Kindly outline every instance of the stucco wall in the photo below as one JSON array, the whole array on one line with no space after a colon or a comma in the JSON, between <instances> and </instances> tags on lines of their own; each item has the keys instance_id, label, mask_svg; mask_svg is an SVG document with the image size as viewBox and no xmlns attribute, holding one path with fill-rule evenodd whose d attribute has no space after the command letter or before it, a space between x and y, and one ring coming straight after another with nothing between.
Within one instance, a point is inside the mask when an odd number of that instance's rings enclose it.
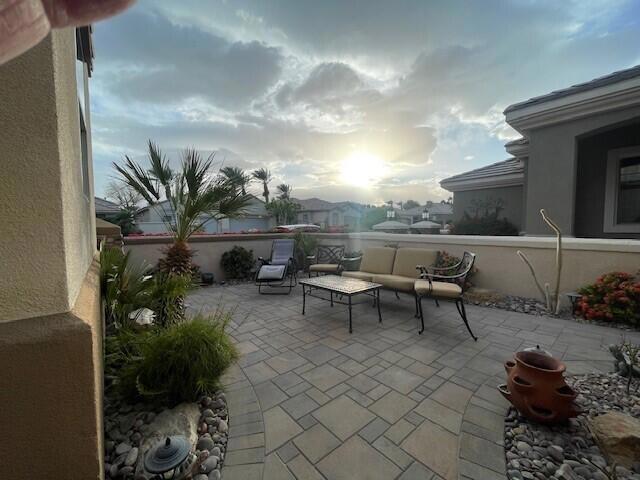
<instances>
[{"instance_id":1,"label":"stucco wall","mask_svg":"<svg viewBox=\"0 0 640 480\"><path fill-rule=\"evenodd\" d=\"M522 229L523 205L523 199L524 195L522 186L505 187L462 191L454 192L453 217L454 223L462 218L466 212L473 216L474 214L474 201L485 202L490 199L495 201L499 199L503 200L503 209L499 217L506 218L519 229Z\"/></svg>"},{"instance_id":2,"label":"stucco wall","mask_svg":"<svg viewBox=\"0 0 640 480\"><path fill-rule=\"evenodd\" d=\"M477 253L477 271L473 281L476 286L497 291L501 293L529 297L538 297L538 292L532 280L528 269L515 253L521 249L530 259L534 265L541 281L551 283L555 277L555 239L548 237L503 237L368 233L314 234L323 244L344 244L349 251L362 250L368 247L395 244L402 246L414 246L446 251L459 257L466 249ZM615 270L634 272L640 268L640 241L627 240L577 239L565 239L563 252L564 264L561 288L563 292L572 291L585 284L590 283L603 273ZM236 235L211 238L197 238L191 245L197 252L194 260L206 271L213 271L218 280L223 278L219 263L221 254L236 245L253 249L256 256L269 256L272 239L278 235ZM154 264L161 255L161 249L170 239L141 239L127 240L126 250L131 251L134 259Z\"/></svg>"},{"instance_id":3,"label":"stucco wall","mask_svg":"<svg viewBox=\"0 0 640 480\"><path fill-rule=\"evenodd\" d=\"M529 158L527 164L527 182L525 222L524 229L528 235L547 235L552 233L540 217L539 211L542 207L559 225L565 235L574 235L574 222L577 162L577 137L597 129L635 118L640 116L640 106L598 115L594 115L581 119L532 130L526 133L529 139Z\"/></svg>"},{"instance_id":4,"label":"stucco wall","mask_svg":"<svg viewBox=\"0 0 640 480\"><path fill-rule=\"evenodd\" d=\"M93 195L85 198L82 188L79 130L79 118L74 65L75 53L74 30L66 29L55 32L26 54L0 67L0 148L3 172L0 176L0 224L2 228L2 240L0 244L0 322L68 311L72 307L93 255L95 240L93 217L90 212Z\"/></svg>"},{"instance_id":5,"label":"stucco wall","mask_svg":"<svg viewBox=\"0 0 640 480\"><path fill-rule=\"evenodd\" d=\"M575 235L580 237L623 238L640 238L640 233L607 233L603 232L605 195L606 172L608 151L613 149L632 146L640 146L640 117L636 122L580 139L578 143L578 161L576 198Z\"/></svg>"}]
</instances>

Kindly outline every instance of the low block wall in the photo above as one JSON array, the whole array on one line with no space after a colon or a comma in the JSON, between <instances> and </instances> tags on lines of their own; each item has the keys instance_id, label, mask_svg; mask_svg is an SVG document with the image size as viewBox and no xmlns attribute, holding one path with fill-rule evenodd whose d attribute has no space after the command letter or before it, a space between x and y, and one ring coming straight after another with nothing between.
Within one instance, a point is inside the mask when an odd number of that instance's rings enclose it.
<instances>
[{"instance_id":1,"label":"low block wall","mask_svg":"<svg viewBox=\"0 0 640 480\"><path fill-rule=\"evenodd\" d=\"M503 237L367 233L345 234L314 234L323 244L344 244L348 250L362 250L370 246L394 245L430 248L459 256L467 249L477 254L477 271L473 280L474 285L506 294L538 298L539 294L532 279L528 268L516 254L517 250L522 250L532 262L542 283L548 282L553 285L555 274L555 237ZM585 239L567 238L563 240L563 268L561 286L561 292L573 291L585 284L593 282L602 273L613 271L637 272L640 268L640 240ZM197 251L194 260L204 271L213 272L217 280L225 278L219 264L222 253L237 245L253 250L255 256L269 257L272 239L287 237L282 234L258 234L254 235L228 235L212 237L195 237L191 242L192 248ZM165 237L125 238L125 249L129 251L134 259L154 264L162 254L161 248L169 244L170 239Z\"/></svg>"}]
</instances>

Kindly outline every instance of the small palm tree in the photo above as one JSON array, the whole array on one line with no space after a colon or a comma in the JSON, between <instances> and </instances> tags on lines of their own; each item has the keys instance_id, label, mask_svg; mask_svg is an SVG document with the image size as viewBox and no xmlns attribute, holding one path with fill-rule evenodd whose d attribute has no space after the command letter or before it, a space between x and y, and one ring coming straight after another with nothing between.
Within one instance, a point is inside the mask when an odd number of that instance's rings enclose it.
<instances>
[{"instance_id":1,"label":"small palm tree","mask_svg":"<svg viewBox=\"0 0 640 480\"><path fill-rule=\"evenodd\" d=\"M280 193L279 195L279 199L284 200L289 200L292 189L291 185L285 184L284 183L279 185L278 184L277 188Z\"/></svg>"},{"instance_id":2,"label":"small palm tree","mask_svg":"<svg viewBox=\"0 0 640 480\"><path fill-rule=\"evenodd\" d=\"M242 168L236 167L227 166L220 169L220 173L230 182L234 185L241 190L242 195L246 195L246 187L250 184L251 180L251 176L246 174Z\"/></svg>"},{"instance_id":3,"label":"small palm tree","mask_svg":"<svg viewBox=\"0 0 640 480\"><path fill-rule=\"evenodd\" d=\"M167 228L173 235L174 242L165 253L165 257L159 263L160 270L167 273L190 274L195 271L191 259L193 255L187 243L189 238L213 219L229 218L241 215L249 200L247 195L240 193L237 185L227 178L212 171L213 154L205 160L194 148L182 151L182 163L180 171L175 171L170 168L168 159L150 139L148 145L148 153L149 169L145 168L126 155L124 165L113 164L123 181L139 192L152 208L156 210L163 219ZM168 200L172 212L165 211L163 204L164 199ZM175 213L175 222L172 222L171 213Z\"/></svg>"},{"instance_id":4,"label":"small palm tree","mask_svg":"<svg viewBox=\"0 0 640 480\"><path fill-rule=\"evenodd\" d=\"M253 171L252 173L252 177L257 180L261 181L263 184L263 195L265 199L265 203L269 203L269 196L270 192L268 188L268 183L272 180L271 174L269 170L264 168L260 168Z\"/></svg>"}]
</instances>

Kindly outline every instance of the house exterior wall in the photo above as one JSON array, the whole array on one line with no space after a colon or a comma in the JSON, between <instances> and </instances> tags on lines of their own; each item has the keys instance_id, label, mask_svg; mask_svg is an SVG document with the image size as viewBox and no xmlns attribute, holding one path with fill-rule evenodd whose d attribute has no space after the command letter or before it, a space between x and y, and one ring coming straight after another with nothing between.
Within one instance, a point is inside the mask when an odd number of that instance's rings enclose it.
<instances>
[{"instance_id":1,"label":"house exterior wall","mask_svg":"<svg viewBox=\"0 0 640 480\"><path fill-rule=\"evenodd\" d=\"M304 223L315 224L325 228L328 227L349 225L350 228L358 228L361 216L360 212L352 208L335 208L331 210L313 211L299 211L297 217L299 223Z\"/></svg>"},{"instance_id":2,"label":"house exterior wall","mask_svg":"<svg viewBox=\"0 0 640 480\"><path fill-rule=\"evenodd\" d=\"M490 199L496 200L500 199L504 202L503 209L500 213L499 218L505 218L515 225L518 229L522 229L523 219L523 199L524 197L523 186L511 186L509 187L499 187L483 189L460 191L454 192L453 215L454 224L464 217L465 211L473 217L475 211L474 202L479 201L486 201Z\"/></svg>"},{"instance_id":3,"label":"house exterior wall","mask_svg":"<svg viewBox=\"0 0 640 480\"><path fill-rule=\"evenodd\" d=\"M598 129L633 119L640 116L640 107L633 107L587 117L580 119L536 129L526 132L529 142L529 156L526 174L527 187L526 192L525 230L527 235L551 235L551 231L541 218L539 211L544 208L552 219L558 224L565 235L575 236L574 227L578 154L577 149L578 137Z\"/></svg>"},{"instance_id":4,"label":"house exterior wall","mask_svg":"<svg viewBox=\"0 0 640 480\"><path fill-rule=\"evenodd\" d=\"M102 414L102 327L93 206L92 179L83 184L79 107L75 75L76 50L74 29L55 30L32 50L0 67L0 145L3 173L0 177L0 221L3 231L0 253L0 397L0 466L14 478L35 478L98 479L103 477ZM38 438L38 455L33 454L33 432L50 432Z\"/></svg>"},{"instance_id":5,"label":"house exterior wall","mask_svg":"<svg viewBox=\"0 0 640 480\"><path fill-rule=\"evenodd\" d=\"M611 233L605 232L603 227L607 158L609 150L625 147L640 146L640 116L634 123L582 138L578 142L578 160L576 196L575 235L579 237L612 238L633 238L640 239L640 233Z\"/></svg>"}]
</instances>

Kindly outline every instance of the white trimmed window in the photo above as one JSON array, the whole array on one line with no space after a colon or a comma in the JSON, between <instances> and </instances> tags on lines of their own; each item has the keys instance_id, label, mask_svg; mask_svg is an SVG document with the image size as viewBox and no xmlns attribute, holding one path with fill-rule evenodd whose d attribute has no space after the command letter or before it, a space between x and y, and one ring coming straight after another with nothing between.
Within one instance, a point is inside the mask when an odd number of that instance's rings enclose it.
<instances>
[{"instance_id":1,"label":"white trimmed window","mask_svg":"<svg viewBox=\"0 0 640 480\"><path fill-rule=\"evenodd\" d=\"M604 232L615 233L640 233L640 146L617 149L609 151L607 161L604 222Z\"/></svg>"}]
</instances>

